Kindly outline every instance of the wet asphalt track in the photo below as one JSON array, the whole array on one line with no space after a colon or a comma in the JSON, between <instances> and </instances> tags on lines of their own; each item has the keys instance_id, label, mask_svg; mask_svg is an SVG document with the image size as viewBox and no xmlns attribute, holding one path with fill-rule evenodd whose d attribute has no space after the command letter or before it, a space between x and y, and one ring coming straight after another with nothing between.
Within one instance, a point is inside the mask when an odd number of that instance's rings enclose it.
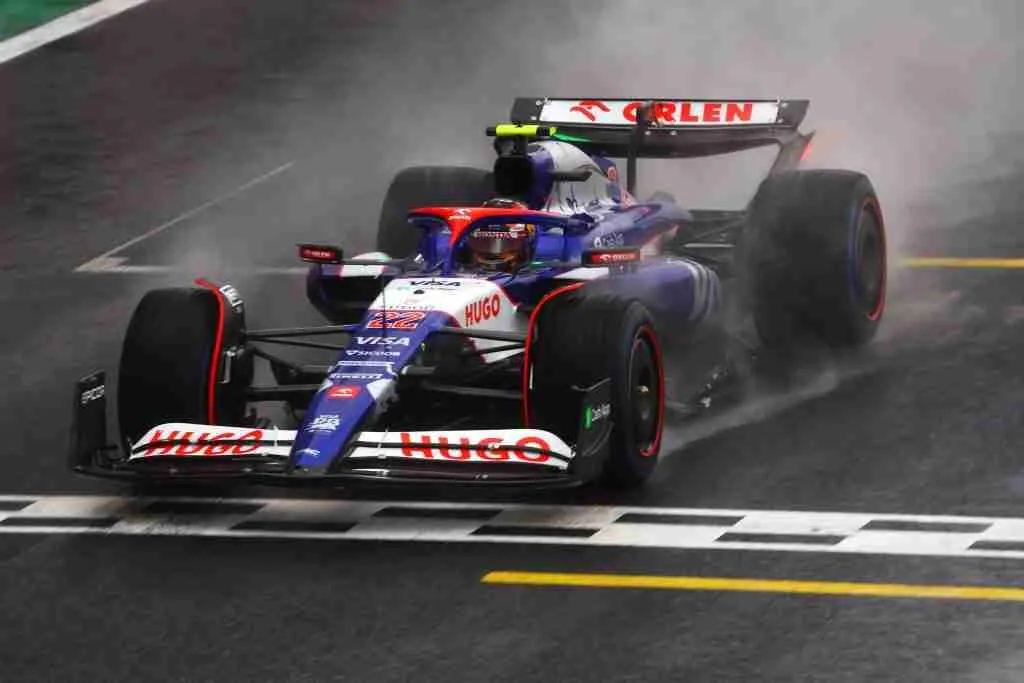
<instances>
[{"instance_id":1,"label":"wet asphalt track","mask_svg":"<svg viewBox=\"0 0 1024 683\"><path fill-rule=\"evenodd\" d=\"M491 586L479 581L490 570L568 571L968 585L1024 586L1024 565L1018 560L497 545L3 534L0 538L0 679L7 681L641 680L646 681L1016 681L1024 677L1020 604L730 593ZM365 64L423 44L423 35L460 42L428 69L379 77L396 88L431 73L439 90L466 96L452 70L486 47L502 56L513 51L497 35L506 18L470 3L393 17L406 3L251 2L243 14L233 2L159 1L0 67L0 477L2 493L124 492L116 486L70 476L64 469L71 381L93 368L113 365L127 317L142 292L192 274L74 273L74 269L140 234L182 217L164 231L114 254L122 265L175 266L214 277L224 270L290 266L296 240L334 235L354 249L369 245L383 184L398 165L444 149L460 159L487 158L482 126L503 116L512 93L498 82L488 87L495 104L452 116L452 127L422 146L413 130L391 131L386 150L369 160L374 130L395 113L411 128L418 119L435 126L452 103L402 101L375 80L371 105L353 99L371 85ZM673 429L668 454L648 490L627 497L569 496L575 502L662 506L1024 517L1024 419L1019 347L1024 334L1023 270L894 270L892 298L884 337L859 364L814 372L797 397L770 397L714 423ZM922 210L915 234L900 247L918 256L1022 256L1020 178L1006 177L955 190L974 199L951 220ZM244 272L232 277L250 302L252 326L313 321L301 307L302 280L287 275ZM565 31L580 18L536 7L529 26ZM508 87L527 89L548 83L518 75ZM281 167L275 175L240 192L237 188ZM365 160L362 177L352 179L358 158Z\"/></svg>"}]
</instances>

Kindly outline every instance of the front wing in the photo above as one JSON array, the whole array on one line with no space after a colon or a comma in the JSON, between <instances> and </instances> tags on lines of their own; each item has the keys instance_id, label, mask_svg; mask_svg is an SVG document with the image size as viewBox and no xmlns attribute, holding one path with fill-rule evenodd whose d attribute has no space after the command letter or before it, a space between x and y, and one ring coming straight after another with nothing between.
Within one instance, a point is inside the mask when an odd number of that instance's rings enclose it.
<instances>
[{"instance_id":1,"label":"front wing","mask_svg":"<svg viewBox=\"0 0 1024 683\"><path fill-rule=\"evenodd\" d=\"M581 391L579 435L572 446L552 432L536 429L496 429L389 431L362 431L353 436L341 454L293 453L297 431L272 428L231 427L188 423L168 423L155 426L137 442L121 447L107 443L105 377L101 371L76 383L70 467L78 473L125 479L162 480L203 480L242 479L262 483L300 484L354 482L441 484L501 484L527 486L571 485L592 479L607 456L611 420L587 421L583 415L610 402L608 380ZM296 465L297 456L327 458L331 466L314 472Z\"/></svg>"}]
</instances>

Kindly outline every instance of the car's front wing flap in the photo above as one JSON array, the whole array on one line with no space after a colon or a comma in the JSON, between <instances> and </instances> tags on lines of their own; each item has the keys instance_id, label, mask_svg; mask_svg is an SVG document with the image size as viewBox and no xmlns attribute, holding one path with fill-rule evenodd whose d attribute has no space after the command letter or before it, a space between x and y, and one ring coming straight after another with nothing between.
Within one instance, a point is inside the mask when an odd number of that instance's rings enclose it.
<instances>
[{"instance_id":1,"label":"car's front wing flap","mask_svg":"<svg viewBox=\"0 0 1024 683\"><path fill-rule=\"evenodd\" d=\"M168 423L155 426L133 444L109 445L107 437L105 373L99 372L77 381L71 449L71 467L80 473L123 478L212 479L236 477L287 479L307 481L348 479L423 482L527 483L572 482L589 478L606 453L609 429L607 381L581 391L579 440L573 447L552 432L539 429L493 429L394 431L361 431L348 443L341 457L336 454L302 453L305 459L321 456L333 462L325 471L309 472L295 466L296 431L253 427L231 427L186 423Z\"/></svg>"}]
</instances>

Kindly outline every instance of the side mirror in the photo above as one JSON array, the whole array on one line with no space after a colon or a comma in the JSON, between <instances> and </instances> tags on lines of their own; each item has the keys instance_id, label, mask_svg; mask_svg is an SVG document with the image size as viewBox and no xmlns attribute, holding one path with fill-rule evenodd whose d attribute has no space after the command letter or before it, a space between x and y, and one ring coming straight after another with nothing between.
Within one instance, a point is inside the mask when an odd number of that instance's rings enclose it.
<instances>
[{"instance_id":1,"label":"side mirror","mask_svg":"<svg viewBox=\"0 0 1024 683\"><path fill-rule=\"evenodd\" d=\"M325 264L340 264L343 260L343 252L341 248L329 245L299 244L299 253L300 259L306 262Z\"/></svg>"}]
</instances>

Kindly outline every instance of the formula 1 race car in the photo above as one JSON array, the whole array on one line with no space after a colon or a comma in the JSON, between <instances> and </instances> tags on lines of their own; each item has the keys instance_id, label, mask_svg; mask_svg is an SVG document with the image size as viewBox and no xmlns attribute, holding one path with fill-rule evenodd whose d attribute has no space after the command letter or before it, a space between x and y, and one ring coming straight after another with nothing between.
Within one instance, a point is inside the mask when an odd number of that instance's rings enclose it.
<instances>
[{"instance_id":1,"label":"formula 1 race car","mask_svg":"<svg viewBox=\"0 0 1024 683\"><path fill-rule=\"evenodd\" d=\"M763 349L796 349L809 338L834 349L862 346L874 336L885 306L886 244L882 214L871 182L860 172L797 169L813 135L798 131L809 104L806 100L656 101L523 98L515 101L510 122L488 129L497 153L493 168L417 167L399 172L385 196L376 250L347 261L340 246L300 244L300 258L309 263L307 298L330 324L313 328L248 330L241 297L233 287L198 279L196 287L153 290L144 296L133 315L123 344L118 385L119 445L108 445L103 372L76 383L76 420L71 456L73 470L87 474L158 481L239 478L264 482L356 482L566 485L597 481L620 487L640 486L651 475L660 451L668 391L683 405L706 404L718 381L735 362L738 330L752 327ZM643 202L635 199L638 159L700 157L771 145L780 149L774 164L745 210L688 211L662 192ZM302 363L267 351L269 343L330 352L329 363ZM252 407L269 401L285 407L290 424L278 425ZM267 362L276 384L253 386L255 361ZM613 159L626 160L625 184Z\"/></svg>"}]
</instances>

